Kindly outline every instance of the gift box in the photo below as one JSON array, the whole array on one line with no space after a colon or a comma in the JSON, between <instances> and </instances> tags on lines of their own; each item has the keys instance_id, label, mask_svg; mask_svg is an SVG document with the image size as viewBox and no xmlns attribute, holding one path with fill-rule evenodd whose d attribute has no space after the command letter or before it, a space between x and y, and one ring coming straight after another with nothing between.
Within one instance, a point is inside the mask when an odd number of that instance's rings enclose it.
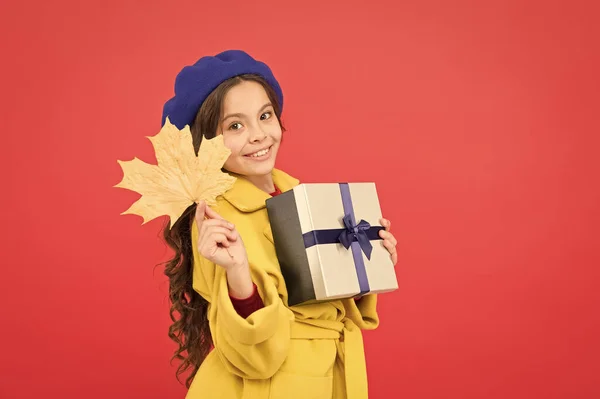
<instances>
[{"instance_id":1,"label":"gift box","mask_svg":"<svg viewBox=\"0 0 600 399\"><path fill-rule=\"evenodd\" d=\"M304 183L266 201L276 253L287 288L289 306L348 298L369 294L390 292L399 288L392 260L379 235L379 231L384 229L380 223L382 215L375 183Z\"/></svg>"}]
</instances>

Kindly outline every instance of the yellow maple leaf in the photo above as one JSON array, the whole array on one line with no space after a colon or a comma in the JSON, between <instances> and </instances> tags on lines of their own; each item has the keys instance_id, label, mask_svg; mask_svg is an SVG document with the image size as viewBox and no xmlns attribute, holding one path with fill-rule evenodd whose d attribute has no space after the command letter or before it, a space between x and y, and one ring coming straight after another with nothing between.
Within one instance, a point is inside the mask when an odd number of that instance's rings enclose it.
<instances>
[{"instance_id":1,"label":"yellow maple leaf","mask_svg":"<svg viewBox=\"0 0 600 399\"><path fill-rule=\"evenodd\" d=\"M209 140L203 138L197 157L194 151L191 132L187 124L181 131L167 119L163 127L156 136L146 136L152 143L156 155L157 165L145 163L136 157L130 161L117 160L123 171L123 179L115 186L137 192L143 196L120 215L135 214L143 218L142 225L159 216L169 215L171 228L189 206L202 200L209 205L215 205L216 198L231 188L236 178L221 170L231 151L225 146L221 135Z\"/></svg>"}]
</instances>

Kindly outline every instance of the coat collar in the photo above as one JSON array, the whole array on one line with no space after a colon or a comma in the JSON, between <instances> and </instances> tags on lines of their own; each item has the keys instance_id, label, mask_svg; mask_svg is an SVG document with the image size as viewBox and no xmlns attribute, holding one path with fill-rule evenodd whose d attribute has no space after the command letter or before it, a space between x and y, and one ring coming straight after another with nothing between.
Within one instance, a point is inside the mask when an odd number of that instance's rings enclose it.
<instances>
[{"instance_id":1,"label":"coat collar","mask_svg":"<svg viewBox=\"0 0 600 399\"><path fill-rule=\"evenodd\" d=\"M232 188L222 195L225 199L236 208L243 212L252 212L266 207L266 200L271 198L270 194L266 193L244 178L240 176L231 174L237 179ZM273 169L272 173L274 184L283 192L287 191L299 184L299 180L278 169Z\"/></svg>"}]
</instances>

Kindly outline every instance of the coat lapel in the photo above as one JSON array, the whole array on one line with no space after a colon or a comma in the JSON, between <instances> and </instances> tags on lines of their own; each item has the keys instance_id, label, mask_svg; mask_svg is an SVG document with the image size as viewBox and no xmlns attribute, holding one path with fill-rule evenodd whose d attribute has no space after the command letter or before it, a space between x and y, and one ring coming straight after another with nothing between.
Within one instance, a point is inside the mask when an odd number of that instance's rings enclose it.
<instances>
[{"instance_id":1,"label":"coat lapel","mask_svg":"<svg viewBox=\"0 0 600 399\"><path fill-rule=\"evenodd\" d=\"M259 189L250 182L244 178L236 175L232 175L237 178L232 188L223 194L223 197L237 209L242 212L253 212L262 208L265 207L265 202L270 196L269 194Z\"/></svg>"},{"instance_id":2,"label":"coat lapel","mask_svg":"<svg viewBox=\"0 0 600 399\"><path fill-rule=\"evenodd\" d=\"M224 193L223 197L236 208L242 212L253 212L265 208L267 199L271 198L270 194L266 193L244 178L237 175L233 175L236 179L236 181L231 189ZM275 185L283 192L287 191L299 184L298 180L280 170L274 169L272 174Z\"/></svg>"},{"instance_id":3,"label":"coat lapel","mask_svg":"<svg viewBox=\"0 0 600 399\"><path fill-rule=\"evenodd\" d=\"M232 188L223 195L227 201L241 212L254 212L262 209L266 207L266 200L272 197L269 194L259 189L246 179L237 175L234 175L237 179ZM280 170L274 169L272 173L274 184L279 188L282 193L291 189L299 184L299 180L291 176ZM270 224L267 224L263 231L264 235L273 244L274 240Z\"/></svg>"},{"instance_id":4,"label":"coat lapel","mask_svg":"<svg viewBox=\"0 0 600 399\"><path fill-rule=\"evenodd\" d=\"M263 233L265 236L270 242L274 244L274 240L271 227L270 224L267 224L267 225L263 231Z\"/></svg>"}]
</instances>

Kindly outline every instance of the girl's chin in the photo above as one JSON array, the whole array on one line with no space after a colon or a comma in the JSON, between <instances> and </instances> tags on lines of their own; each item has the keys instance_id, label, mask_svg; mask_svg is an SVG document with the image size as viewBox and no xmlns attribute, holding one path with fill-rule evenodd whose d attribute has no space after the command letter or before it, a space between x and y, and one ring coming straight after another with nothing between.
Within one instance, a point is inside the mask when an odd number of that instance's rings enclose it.
<instances>
[{"instance_id":1,"label":"girl's chin","mask_svg":"<svg viewBox=\"0 0 600 399\"><path fill-rule=\"evenodd\" d=\"M270 174L274 168L274 162L262 162L257 164L244 162L234 166L224 168L236 174L246 176L260 176Z\"/></svg>"}]
</instances>

